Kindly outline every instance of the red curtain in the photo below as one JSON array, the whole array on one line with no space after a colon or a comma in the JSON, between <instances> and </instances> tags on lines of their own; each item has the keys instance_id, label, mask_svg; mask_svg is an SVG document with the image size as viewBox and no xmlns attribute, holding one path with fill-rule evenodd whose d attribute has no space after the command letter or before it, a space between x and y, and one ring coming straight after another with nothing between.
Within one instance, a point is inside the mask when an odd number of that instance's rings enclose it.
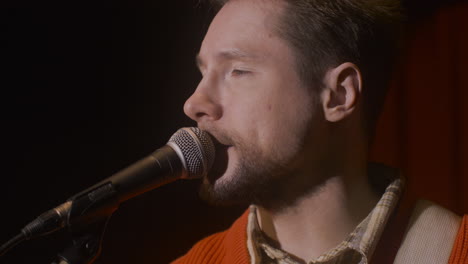
<instances>
[{"instance_id":1,"label":"red curtain","mask_svg":"<svg viewBox=\"0 0 468 264\"><path fill-rule=\"evenodd\" d=\"M376 139L371 152L371 159L401 168L406 178L410 199L429 199L460 214L468 212L468 60L468 3L460 3L440 9L434 15L410 24L403 62L399 68L389 93L384 111L378 125Z\"/></svg>"}]
</instances>

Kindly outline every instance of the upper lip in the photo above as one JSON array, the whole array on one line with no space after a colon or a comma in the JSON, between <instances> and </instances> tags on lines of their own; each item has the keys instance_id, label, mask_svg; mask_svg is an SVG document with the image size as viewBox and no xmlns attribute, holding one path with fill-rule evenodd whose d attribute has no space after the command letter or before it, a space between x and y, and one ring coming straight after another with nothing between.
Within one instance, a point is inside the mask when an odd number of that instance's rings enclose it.
<instances>
[{"instance_id":1,"label":"upper lip","mask_svg":"<svg viewBox=\"0 0 468 264\"><path fill-rule=\"evenodd\" d=\"M228 147L232 146L232 145L226 142L221 138L223 137L218 136L216 132L210 131L210 129L205 129L201 127L199 128L210 134L211 137L216 148L217 147Z\"/></svg>"},{"instance_id":2,"label":"upper lip","mask_svg":"<svg viewBox=\"0 0 468 264\"><path fill-rule=\"evenodd\" d=\"M218 138L210 133L210 135L212 135L213 142L216 148L225 147L229 147L232 145L228 144L225 144L225 143L218 140Z\"/></svg>"}]
</instances>

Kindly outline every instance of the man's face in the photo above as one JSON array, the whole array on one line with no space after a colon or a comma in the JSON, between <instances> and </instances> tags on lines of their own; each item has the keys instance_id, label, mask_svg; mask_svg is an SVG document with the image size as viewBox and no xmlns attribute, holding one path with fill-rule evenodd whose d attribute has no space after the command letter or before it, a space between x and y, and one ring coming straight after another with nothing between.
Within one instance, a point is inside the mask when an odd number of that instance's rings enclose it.
<instances>
[{"instance_id":1,"label":"man's face","mask_svg":"<svg viewBox=\"0 0 468 264\"><path fill-rule=\"evenodd\" d=\"M310 88L303 85L299 78L293 53L287 42L277 35L274 29L284 4L279 1L262 1L232 0L225 5L215 17L203 41L197 60L203 77L194 93L185 103L184 110L187 115L198 123L199 128L209 131L221 145L217 149L215 164L209 176L203 181L202 195L216 203L245 202L254 202L264 196L280 195L281 188L285 188L292 174L301 174L304 166L305 145L310 145L311 125L316 117L317 100Z\"/></svg>"}]
</instances>

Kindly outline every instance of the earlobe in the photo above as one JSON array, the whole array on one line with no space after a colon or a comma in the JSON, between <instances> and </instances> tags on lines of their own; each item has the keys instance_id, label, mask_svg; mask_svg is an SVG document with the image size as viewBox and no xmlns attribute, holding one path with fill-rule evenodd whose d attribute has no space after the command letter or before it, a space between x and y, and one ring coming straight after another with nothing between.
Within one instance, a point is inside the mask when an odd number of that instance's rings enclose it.
<instances>
[{"instance_id":1,"label":"earlobe","mask_svg":"<svg viewBox=\"0 0 468 264\"><path fill-rule=\"evenodd\" d=\"M359 69L354 63L347 62L327 71L324 78L325 87L322 91L321 97L325 118L331 122L337 122L342 120L353 113L356 107L361 94L362 82L361 74Z\"/></svg>"}]
</instances>

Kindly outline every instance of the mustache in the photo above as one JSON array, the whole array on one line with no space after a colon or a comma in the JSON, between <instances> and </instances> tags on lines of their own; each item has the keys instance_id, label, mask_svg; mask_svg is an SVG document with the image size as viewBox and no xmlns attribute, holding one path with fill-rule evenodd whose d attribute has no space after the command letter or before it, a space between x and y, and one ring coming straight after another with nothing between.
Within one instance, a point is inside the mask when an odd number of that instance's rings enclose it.
<instances>
[{"instance_id":1,"label":"mustache","mask_svg":"<svg viewBox=\"0 0 468 264\"><path fill-rule=\"evenodd\" d=\"M204 125L206 126L199 126L200 129L210 134L215 144L216 145L233 146L235 142L234 138L230 133L223 129L218 128L213 126L208 126Z\"/></svg>"}]
</instances>

